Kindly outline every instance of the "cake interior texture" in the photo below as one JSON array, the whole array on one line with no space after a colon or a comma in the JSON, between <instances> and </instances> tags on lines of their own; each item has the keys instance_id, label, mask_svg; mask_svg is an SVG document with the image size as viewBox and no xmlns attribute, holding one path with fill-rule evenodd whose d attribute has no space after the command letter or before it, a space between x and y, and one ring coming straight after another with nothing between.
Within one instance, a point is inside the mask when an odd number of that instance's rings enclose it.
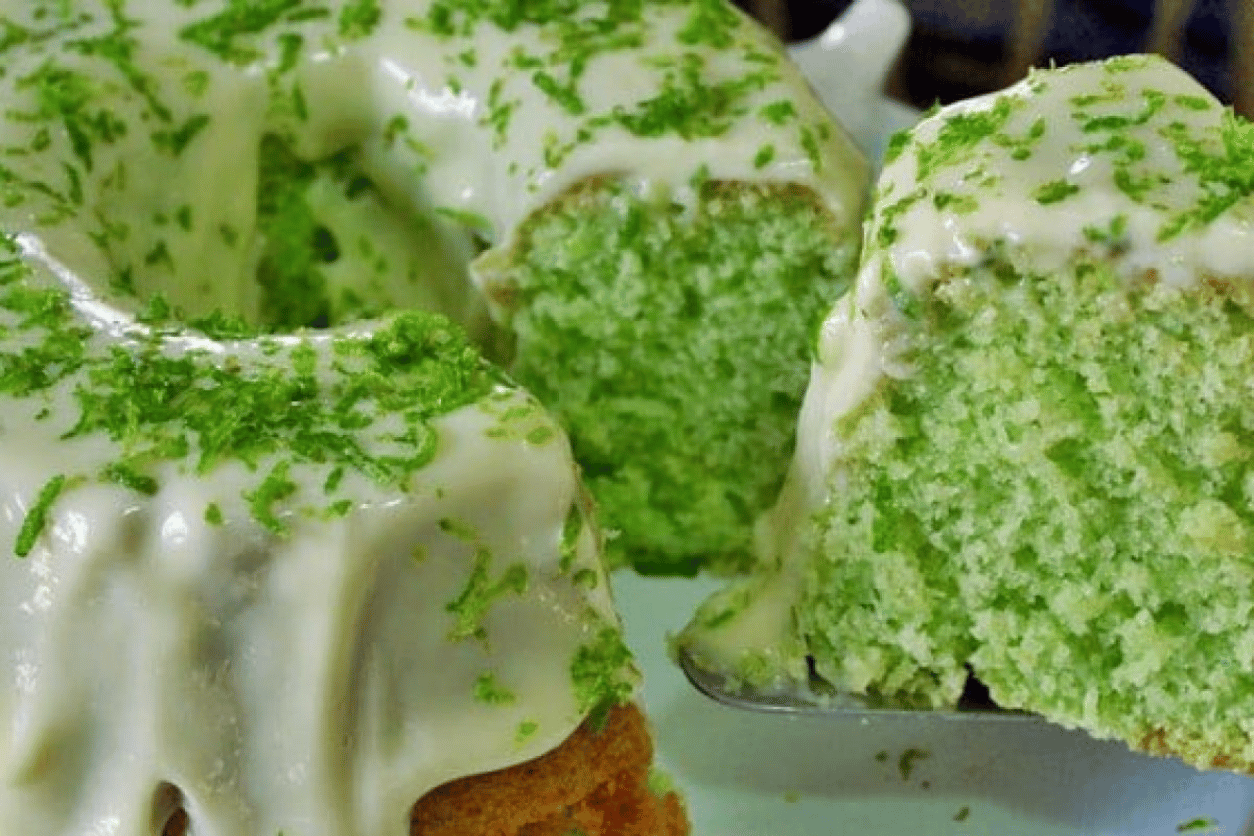
<instances>
[{"instance_id":1,"label":"cake interior texture","mask_svg":"<svg viewBox=\"0 0 1254 836\"><path fill-rule=\"evenodd\" d=\"M724 571L747 567L752 553L752 525L776 496L791 457L796 415L806 383L812 337L823 313L849 285L857 243L842 235L808 189L706 182L686 204L672 198L640 195L614 182L581 189L530 220L521 233L512 266L492 284L504 297L517 347L509 367L567 426L584 476L598 502L612 563L646 572L691 574L704 565Z\"/></svg>"},{"instance_id":2,"label":"cake interior texture","mask_svg":"<svg viewBox=\"0 0 1254 836\"><path fill-rule=\"evenodd\" d=\"M1132 741L1165 738L1176 751L1242 750L1248 745L1247 706L1254 684L1252 532L1254 413L1250 403L1254 332L1249 296L1222 282L1172 290L1150 280L1130 287L1100 260L1082 261L1047 276L995 255L988 264L940 283L927 301L909 308L921 327L907 354L912 374L883 388L835 426L850 463L840 501L818 514L816 538L822 553L806 580L811 605L797 611L822 673L839 683L933 706L955 704L971 669L1003 706L1030 706L1054 719Z\"/></svg>"},{"instance_id":3,"label":"cake interior texture","mask_svg":"<svg viewBox=\"0 0 1254 836\"><path fill-rule=\"evenodd\" d=\"M839 500L815 515L816 557L805 580L809 603L796 611L821 673L844 686L935 705L953 704L972 671L1002 706L1028 708L1058 722L1201 764L1250 769L1254 671L1252 527L1254 523L1254 414L1248 370L1254 342L1249 268L1221 274L1177 259L1146 257L1145 231L1129 231L1129 213L1154 218L1156 243L1196 234L1248 194L1253 128L1204 97L1192 95L1158 63L1130 59L1083 71L1101 83L1069 92L1071 135L1039 114L1020 140L1031 143L1053 130L1074 138L1071 153L1111 156L1114 194L1063 262L1013 238L984 240L975 263L940 268L925 292L885 270L885 288L901 328L900 369L831 428L842 455ZM953 116L933 142L908 148L919 169L965 171L968 182L987 176L966 150L983 142L1013 146L1012 99ZM1084 196L1084 185L1043 171L1022 202L1038 211ZM874 245L891 247L897 228L890 216L914 201L897 193L881 205ZM1063 100L1050 86L1066 82L1044 73L1024 84L1042 102ZM938 188L919 196L961 215L961 201ZM1174 179L1201 187L1183 194L1198 202L1181 213ZM1204 131L1175 114L1212 113Z\"/></svg>"}]
</instances>

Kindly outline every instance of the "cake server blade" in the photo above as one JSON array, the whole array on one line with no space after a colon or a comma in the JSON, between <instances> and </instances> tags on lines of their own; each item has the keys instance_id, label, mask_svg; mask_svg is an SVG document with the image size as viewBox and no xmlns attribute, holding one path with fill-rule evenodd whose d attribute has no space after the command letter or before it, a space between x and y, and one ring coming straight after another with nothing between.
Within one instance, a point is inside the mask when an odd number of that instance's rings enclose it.
<instances>
[{"instance_id":1,"label":"cake server blade","mask_svg":"<svg viewBox=\"0 0 1254 836\"><path fill-rule=\"evenodd\" d=\"M929 717L966 722L1041 722L1039 715L999 708L980 698L965 694L954 708L922 708L886 699L836 691L817 677L813 677L809 686L769 692L747 689L717 673L703 669L683 647L676 652L678 664L693 687L708 698L732 708L758 712L793 715L845 717L925 715Z\"/></svg>"}]
</instances>

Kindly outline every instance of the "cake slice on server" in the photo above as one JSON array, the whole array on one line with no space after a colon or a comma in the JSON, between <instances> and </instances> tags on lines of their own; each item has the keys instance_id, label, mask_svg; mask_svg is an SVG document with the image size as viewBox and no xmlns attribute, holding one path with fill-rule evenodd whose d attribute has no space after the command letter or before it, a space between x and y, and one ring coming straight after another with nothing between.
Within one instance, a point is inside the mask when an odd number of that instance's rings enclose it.
<instances>
[{"instance_id":1,"label":"cake slice on server","mask_svg":"<svg viewBox=\"0 0 1254 836\"><path fill-rule=\"evenodd\" d=\"M867 227L860 277L823 325L800 423L797 457L778 505L762 522L759 574L706 603L680 641L698 662L761 687L804 679L808 661L835 688L935 707L954 704L973 673L1000 704L1201 766L1254 769L1254 538L1254 412L1249 371L1254 357L1253 126L1226 109L1185 73L1157 57L1131 56L1038 73L1006 91L940 109L891 142Z\"/></svg>"}]
</instances>

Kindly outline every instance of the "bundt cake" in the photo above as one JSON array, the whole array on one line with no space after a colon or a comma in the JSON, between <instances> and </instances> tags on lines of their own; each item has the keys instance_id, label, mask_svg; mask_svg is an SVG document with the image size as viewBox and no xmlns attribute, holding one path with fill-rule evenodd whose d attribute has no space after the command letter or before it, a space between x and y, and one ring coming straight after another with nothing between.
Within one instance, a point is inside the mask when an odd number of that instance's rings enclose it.
<instances>
[{"instance_id":1,"label":"bundt cake","mask_svg":"<svg viewBox=\"0 0 1254 836\"><path fill-rule=\"evenodd\" d=\"M217 0L38 2L4 4L0 188L0 541L12 544L0 584L0 641L11 683L0 692L0 832L42 834L301 836L439 832L470 806L493 833L684 833L677 797L648 790L649 741L633 701L637 678L612 609L596 526L562 422L603 509L619 560L670 572L744 560L750 521L783 475L811 326L849 279L865 165L770 39L720 0L569 2ZM557 419L514 382L535 386Z\"/></svg>"}]
</instances>

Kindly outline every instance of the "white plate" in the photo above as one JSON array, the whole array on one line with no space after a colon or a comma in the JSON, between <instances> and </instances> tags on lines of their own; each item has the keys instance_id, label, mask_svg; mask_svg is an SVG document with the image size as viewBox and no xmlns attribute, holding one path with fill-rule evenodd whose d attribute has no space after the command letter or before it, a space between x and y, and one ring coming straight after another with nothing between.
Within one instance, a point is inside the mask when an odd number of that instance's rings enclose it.
<instances>
[{"instance_id":1,"label":"white plate","mask_svg":"<svg viewBox=\"0 0 1254 836\"><path fill-rule=\"evenodd\" d=\"M644 703L654 725L659 762L686 797L695 836L939 836L946 833L967 836L1174 836L1181 824L1197 819L1214 820L1214 827L1190 833L1229 836L1254 836L1254 779L1220 772L1201 773L1176 761L1132 754L1124 746L1041 723L954 724L937 718L901 717L872 721L787 718L740 712L717 705L693 691L666 653L666 635L681 629L699 602L719 585L709 580L653 579L622 572L613 579L629 642L645 674ZM918 114L880 97L884 75L905 38L909 18L894 0L859 0L826 34L792 51L823 99L867 152L876 158L889 132L909 124ZM900 767L904 752L923 752L908 773Z\"/></svg>"}]
</instances>

